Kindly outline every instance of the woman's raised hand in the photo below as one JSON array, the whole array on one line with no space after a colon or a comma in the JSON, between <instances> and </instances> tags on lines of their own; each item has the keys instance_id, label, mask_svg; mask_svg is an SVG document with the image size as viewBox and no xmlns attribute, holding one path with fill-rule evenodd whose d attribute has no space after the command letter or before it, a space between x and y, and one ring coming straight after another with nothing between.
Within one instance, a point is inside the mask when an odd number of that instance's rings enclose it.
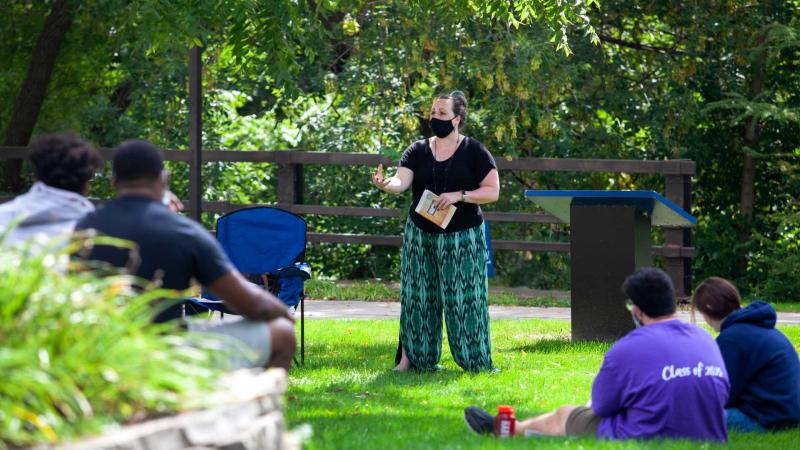
<instances>
[{"instance_id":1,"label":"woman's raised hand","mask_svg":"<svg viewBox=\"0 0 800 450\"><path fill-rule=\"evenodd\" d=\"M382 190L386 190L386 186L387 186L390 180L389 178L384 178L383 174L383 170L382 163L379 163L378 167L376 172L372 174L372 181L374 185L378 188Z\"/></svg>"}]
</instances>

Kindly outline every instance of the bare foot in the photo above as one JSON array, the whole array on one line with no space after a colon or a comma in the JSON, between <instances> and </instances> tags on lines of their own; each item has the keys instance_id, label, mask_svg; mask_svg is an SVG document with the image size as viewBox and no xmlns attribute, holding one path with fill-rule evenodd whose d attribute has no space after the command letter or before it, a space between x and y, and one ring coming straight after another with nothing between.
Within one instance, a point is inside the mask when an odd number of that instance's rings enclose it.
<instances>
[{"instance_id":1,"label":"bare foot","mask_svg":"<svg viewBox=\"0 0 800 450\"><path fill-rule=\"evenodd\" d=\"M406 355L405 350L403 347L401 355L401 359L397 366L391 370L398 372L403 372L408 371L411 367L410 361Z\"/></svg>"},{"instance_id":2,"label":"bare foot","mask_svg":"<svg viewBox=\"0 0 800 450\"><path fill-rule=\"evenodd\" d=\"M408 359L404 359L406 360L401 360L401 361L395 368L391 369L396 372L404 372L409 370L410 368L410 363Z\"/></svg>"}]
</instances>

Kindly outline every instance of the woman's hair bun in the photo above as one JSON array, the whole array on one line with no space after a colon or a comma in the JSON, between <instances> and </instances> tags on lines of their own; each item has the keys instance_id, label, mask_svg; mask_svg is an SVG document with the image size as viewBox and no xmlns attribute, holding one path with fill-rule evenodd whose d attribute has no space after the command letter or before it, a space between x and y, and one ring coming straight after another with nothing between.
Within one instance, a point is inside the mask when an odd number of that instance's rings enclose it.
<instances>
[{"instance_id":1,"label":"woman's hair bun","mask_svg":"<svg viewBox=\"0 0 800 450\"><path fill-rule=\"evenodd\" d=\"M467 121L467 101L465 96L463 92L459 90L453 90L448 96L452 101L452 107L454 114L461 117L461 121L458 128L463 128Z\"/></svg>"},{"instance_id":2,"label":"woman's hair bun","mask_svg":"<svg viewBox=\"0 0 800 450\"><path fill-rule=\"evenodd\" d=\"M465 95L462 91L458 90L453 90L449 95L452 97L460 97L464 99L466 99Z\"/></svg>"}]
</instances>

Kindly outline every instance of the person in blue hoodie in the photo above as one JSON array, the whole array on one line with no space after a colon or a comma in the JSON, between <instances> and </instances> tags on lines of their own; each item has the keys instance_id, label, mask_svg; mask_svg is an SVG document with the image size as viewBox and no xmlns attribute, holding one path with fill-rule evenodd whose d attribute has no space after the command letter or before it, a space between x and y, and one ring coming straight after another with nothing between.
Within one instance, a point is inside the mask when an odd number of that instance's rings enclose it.
<instances>
[{"instance_id":1,"label":"person in blue hoodie","mask_svg":"<svg viewBox=\"0 0 800 450\"><path fill-rule=\"evenodd\" d=\"M756 301L742 309L739 291L730 281L715 276L703 281L697 288L693 296L692 303L711 327L719 332L717 339L730 380L730 394L726 407L728 430L748 432L760 432L790 428L800 426L800 360L794 347L784 334L775 328L777 316L773 307L762 301Z\"/></svg>"}]
</instances>

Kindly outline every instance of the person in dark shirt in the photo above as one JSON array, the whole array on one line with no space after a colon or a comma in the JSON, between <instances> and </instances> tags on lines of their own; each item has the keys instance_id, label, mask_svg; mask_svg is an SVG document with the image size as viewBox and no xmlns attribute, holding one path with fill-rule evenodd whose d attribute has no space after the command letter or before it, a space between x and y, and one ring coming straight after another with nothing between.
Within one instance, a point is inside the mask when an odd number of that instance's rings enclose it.
<instances>
[{"instance_id":1,"label":"person in dark shirt","mask_svg":"<svg viewBox=\"0 0 800 450\"><path fill-rule=\"evenodd\" d=\"M730 396L726 405L727 423L728 429L746 432L761 432L796 427L800 424L800 360L794 347L784 334L775 328L777 316L773 307L763 301L756 301L742 309L739 291L730 281L715 276L703 281L697 288L693 296L693 305L711 327L720 333L717 339L730 379Z\"/></svg>"},{"instance_id":2,"label":"person in dark shirt","mask_svg":"<svg viewBox=\"0 0 800 450\"><path fill-rule=\"evenodd\" d=\"M414 143L406 149L394 176L384 178L382 164L372 176L373 185L386 192L401 193L411 187L413 200L405 226L401 265L401 306L400 335L395 370L430 370L435 368L440 358L442 342L442 310L446 321L449 344L455 361L462 369L473 371L493 369L491 354L487 295L486 248L482 211L479 205L495 202L499 196L499 177L493 157L481 142L459 133L467 120L467 101L459 90L447 95L436 98L432 104L430 124L435 136ZM439 196L438 210L456 205L455 213L445 230L414 211L426 189Z\"/></svg>"},{"instance_id":3,"label":"person in dark shirt","mask_svg":"<svg viewBox=\"0 0 800 450\"><path fill-rule=\"evenodd\" d=\"M199 224L173 212L162 201L167 193L168 175L163 166L163 152L146 141L126 141L115 151L113 162L113 184L118 197L97 211L87 215L77 223L76 230L92 229L101 234L130 241L135 244L135 251L107 245L95 245L86 259L102 262L118 268L126 268L133 274L162 288L180 291L187 290L195 279L220 299L233 311L242 315L242 319L225 321L220 324L190 322L189 331L205 331L230 335L244 342L254 351L255 356L245 365L290 368L296 345L292 316L282 302L268 292L250 283L236 270L212 235Z\"/></svg>"}]
</instances>

